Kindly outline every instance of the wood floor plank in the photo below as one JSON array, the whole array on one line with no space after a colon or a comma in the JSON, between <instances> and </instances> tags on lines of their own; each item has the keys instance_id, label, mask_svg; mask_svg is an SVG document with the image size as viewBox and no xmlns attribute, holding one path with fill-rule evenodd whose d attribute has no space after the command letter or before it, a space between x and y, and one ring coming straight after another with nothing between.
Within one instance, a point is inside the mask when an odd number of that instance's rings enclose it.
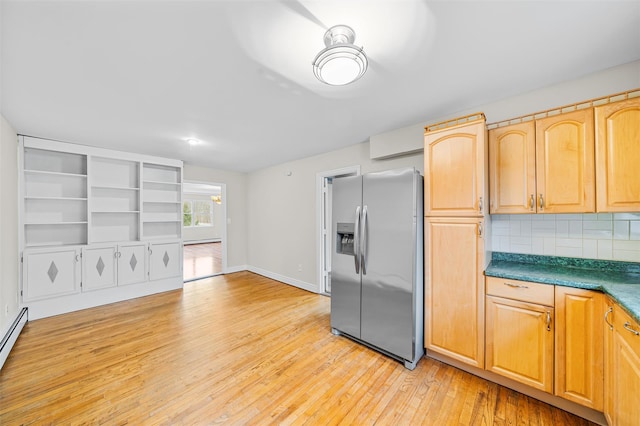
<instances>
[{"instance_id":1,"label":"wood floor plank","mask_svg":"<svg viewBox=\"0 0 640 426\"><path fill-rule=\"evenodd\" d=\"M0 425L38 424L193 425L197 424L368 425L464 425L541 424L585 425L589 423L570 414L434 360L424 357L413 372L405 369L402 364L342 336L334 336L330 331L330 298L310 293L246 271L185 284L183 289L30 322L27 324L0 373Z\"/></svg>"}]
</instances>

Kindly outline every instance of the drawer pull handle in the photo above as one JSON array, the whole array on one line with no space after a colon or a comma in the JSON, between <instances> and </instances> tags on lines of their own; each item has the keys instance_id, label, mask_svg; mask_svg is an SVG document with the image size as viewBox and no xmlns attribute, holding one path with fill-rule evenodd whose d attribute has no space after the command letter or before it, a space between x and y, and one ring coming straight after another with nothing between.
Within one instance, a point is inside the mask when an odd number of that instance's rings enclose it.
<instances>
[{"instance_id":1,"label":"drawer pull handle","mask_svg":"<svg viewBox=\"0 0 640 426\"><path fill-rule=\"evenodd\" d=\"M504 286L505 285L509 287L516 288L521 288L525 289L529 288L529 287L525 285L517 284L512 283L504 282Z\"/></svg>"},{"instance_id":2,"label":"drawer pull handle","mask_svg":"<svg viewBox=\"0 0 640 426\"><path fill-rule=\"evenodd\" d=\"M609 314L612 313L613 308L611 307L610 306L604 316L604 319L607 325L609 326L610 330L613 330L613 325L608 319Z\"/></svg>"},{"instance_id":3,"label":"drawer pull handle","mask_svg":"<svg viewBox=\"0 0 640 426\"><path fill-rule=\"evenodd\" d=\"M632 328L630 323L625 321L624 328L632 333L637 336L640 335L640 332Z\"/></svg>"},{"instance_id":4,"label":"drawer pull handle","mask_svg":"<svg viewBox=\"0 0 640 426\"><path fill-rule=\"evenodd\" d=\"M546 321L547 331L551 331L550 325L551 323L551 315L549 311L547 311L546 314Z\"/></svg>"},{"instance_id":5,"label":"drawer pull handle","mask_svg":"<svg viewBox=\"0 0 640 426\"><path fill-rule=\"evenodd\" d=\"M530 196L529 205L530 211L534 211L535 205L535 199L534 194L531 194Z\"/></svg>"}]
</instances>

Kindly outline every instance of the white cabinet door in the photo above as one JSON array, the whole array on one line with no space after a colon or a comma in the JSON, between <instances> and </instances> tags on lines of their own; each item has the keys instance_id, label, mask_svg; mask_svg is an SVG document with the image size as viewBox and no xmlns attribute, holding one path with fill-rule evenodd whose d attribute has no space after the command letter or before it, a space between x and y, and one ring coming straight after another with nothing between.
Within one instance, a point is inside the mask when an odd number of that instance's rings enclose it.
<instances>
[{"instance_id":1,"label":"white cabinet door","mask_svg":"<svg viewBox=\"0 0 640 426\"><path fill-rule=\"evenodd\" d=\"M149 247L149 272L150 280L156 280L171 277L179 276L181 273L181 267L183 260L181 250L181 242L172 242L170 243L151 243Z\"/></svg>"},{"instance_id":2,"label":"white cabinet door","mask_svg":"<svg viewBox=\"0 0 640 426\"><path fill-rule=\"evenodd\" d=\"M122 285L138 283L146 281L147 276L146 267L146 257L147 243L136 243L134 244L126 244L118 246L118 285Z\"/></svg>"},{"instance_id":3,"label":"white cabinet door","mask_svg":"<svg viewBox=\"0 0 640 426\"><path fill-rule=\"evenodd\" d=\"M82 249L83 268L82 272L83 280L83 291L112 287L116 286L116 246L94 247L89 246Z\"/></svg>"},{"instance_id":4,"label":"white cabinet door","mask_svg":"<svg viewBox=\"0 0 640 426\"><path fill-rule=\"evenodd\" d=\"M53 249L25 251L23 255L23 301L32 301L76 293L80 292L80 250L76 248L64 248L60 249Z\"/></svg>"}]
</instances>

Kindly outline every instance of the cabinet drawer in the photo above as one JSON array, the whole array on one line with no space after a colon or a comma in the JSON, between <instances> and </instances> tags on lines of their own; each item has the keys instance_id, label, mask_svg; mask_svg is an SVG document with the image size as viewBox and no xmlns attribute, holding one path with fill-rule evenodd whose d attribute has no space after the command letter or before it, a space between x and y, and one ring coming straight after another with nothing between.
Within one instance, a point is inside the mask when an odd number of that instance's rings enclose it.
<instances>
[{"instance_id":1,"label":"cabinet drawer","mask_svg":"<svg viewBox=\"0 0 640 426\"><path fill-rule=\"evenodd\" d=\"M554 285L534 283L526 281L522 281L491 277L486 277L486 294L496 296L549 306L554 306Z\"/></svg>"},{"instance_id":2,"label":"cabinet drawer","mask_svg":"<svg viewBox=\"0 0 640 426\"><path fill-rule=\"evenodd\" d=\"M640 334L635 334L640 332L640 324L623 310L618 304L614 304L613 319L614 326L616 331L624 340L636 354L640 357Z\"/></svg>"}]
</instances>

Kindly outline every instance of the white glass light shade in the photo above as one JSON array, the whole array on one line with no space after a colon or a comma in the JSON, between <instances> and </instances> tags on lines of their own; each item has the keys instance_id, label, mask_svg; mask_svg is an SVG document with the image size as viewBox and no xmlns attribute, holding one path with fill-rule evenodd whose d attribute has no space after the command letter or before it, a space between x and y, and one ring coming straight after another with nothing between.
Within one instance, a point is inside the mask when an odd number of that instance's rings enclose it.
<instances>
[{"instance_id":1,"label":"white glass light shade","mask_svg":"<svg viewBox=\"0 0 640 426\"><path fill-rule=\"evenodd\" d=\"M331 27L325 34L324 40L327 47L320 52L316 57L313 63L314 74L321 81L330 85L345 85L355 81L361 77L367 69L368 65L368 61L363 49L352 44L355 38L355 33L351 28L343 25Z\"/></svg>"}]
</instances>

